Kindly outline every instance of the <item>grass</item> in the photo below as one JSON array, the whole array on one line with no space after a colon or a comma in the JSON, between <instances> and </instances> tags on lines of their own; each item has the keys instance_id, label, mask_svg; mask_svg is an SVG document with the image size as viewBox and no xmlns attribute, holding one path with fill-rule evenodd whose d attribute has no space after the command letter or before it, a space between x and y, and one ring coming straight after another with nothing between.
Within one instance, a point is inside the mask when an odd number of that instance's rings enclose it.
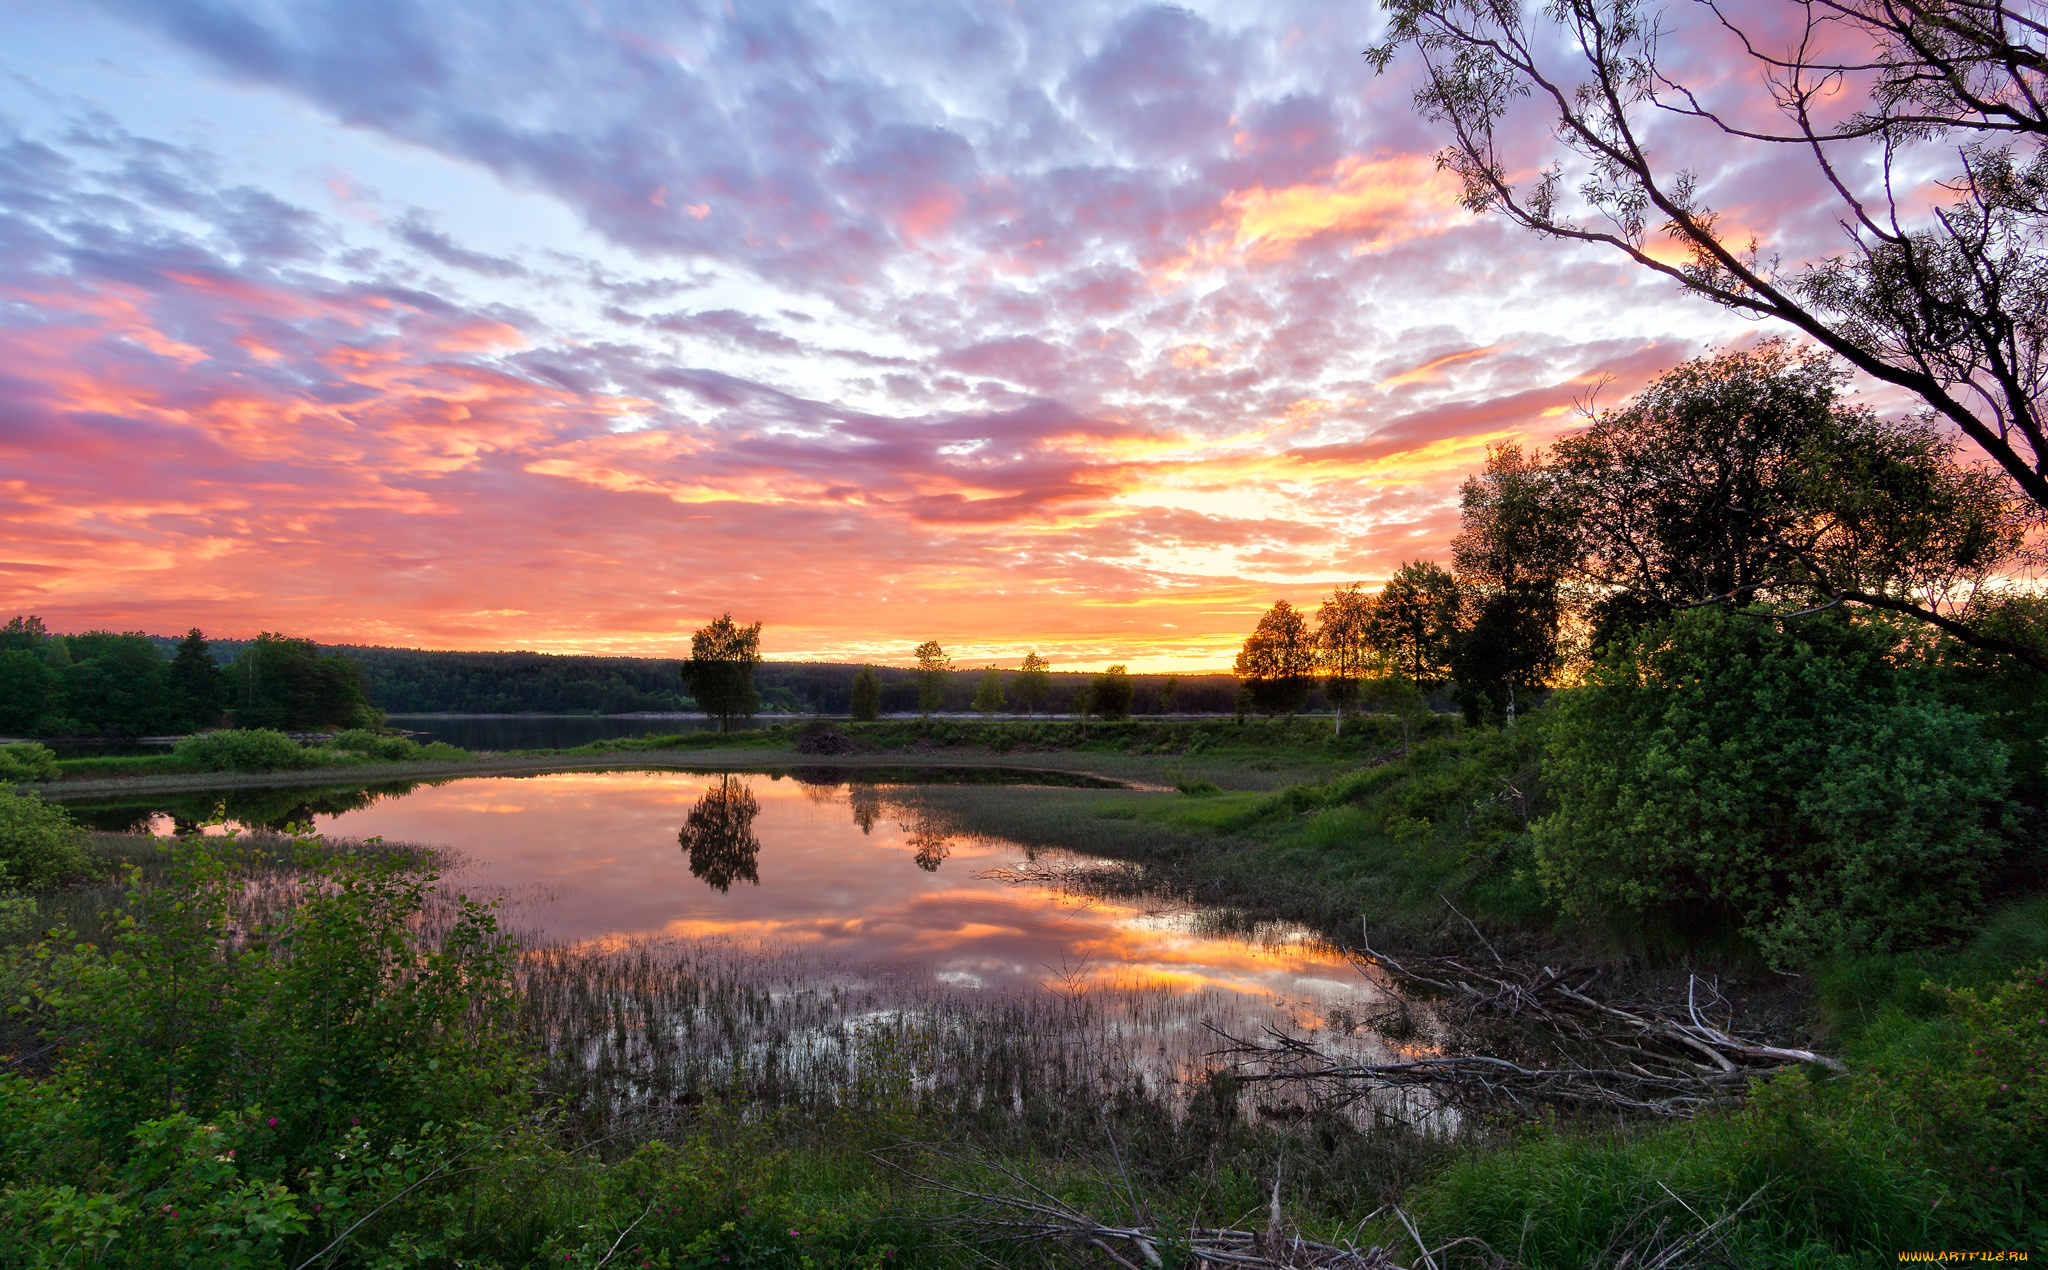
<instances>
[{"instance_id":1,"label":"grass","mask_svg":"<svg viewBox=\"0 0 2048 1270\"><path fill-rule=\"evenodd\" d=\"M1236 1221L1261 1204L1276 1173L1296 1218L1325 1233L1398 1196L1435 1240L1471 1234L1530 1270L1601 1265L1670 1246L1726 1214L1724 1261L1755 1267L1843 1267L1893 1261L1902 1247L2029 1247L2048 1235L2031 1175L2009 1200L1962 1181L1889 1089L1965 1064L1972 1039L1928 982L1985 991L2048 955L2048 896L2005 907L1966 946L1909 955L1837 961L1810 970L1815 1021L1852 1066L1847 1079L1796 1072L1761 1089L1750 1107L1676 1126L1466 1121L1454 1135L1401 1115L1305 1105L1272 1115L1188 1047L1162 1063L1147 1037L1194 1030L1160 998L1113 991L995 1002L937 991L909 998L790 959L699 943L532 948L519 969L526 1032L546 1056L544 1084L573 1159L529 1180L493 1178L521 1202L486 1197L502 1263L593 1264L637 1212L662 1210L637 1237L719 1259L825 1264L960 1263L929 1236L943 1210L868 1152L907 1142L966 1144L1107 1215L1138 1209L1169 1223ZM1445 898L1501 937L1561 938L1527 872L1528 824L1546 806L1534 762L1540 729L1434 736L1391 756L1362 728L1351 753L1297 722L1295 750L1274 748L1289 732L1252 725L1133 725L1062 750L1023 747L1064 735L1011 727L1008 749L968 748L977 734L891 723L846 733L864 750L846 760L875 773L903 763L1072 765L1101 775L1152 771L1188 793L958 784L898 788L890 797L944 818L952 830L1124 860L1125 867L1073 875L1077 887L1159 892L1227 906L1220 923L1287 917L1347 937L1363 915L1389 946L1463 938ZM794 755L789 732L733 746L605 742L575 753L592 761L675 752L720 762ZM77 888L45 900L84 931L118 888ZM966 1157L912 1152L905 1159L959 1181L988 1180ZM1256 788L1232 762L1270 762L1260 777L1311 776ZM104 862L137 843L104 834L93 847ZM1641 957L1644 945L1607 940L1607 953ZM250 790L246 795L302 799L304 790ZM1399 1245L1407 1233L1383 1224L1374 1236ZM1240 786L1206 790L1209 770ZM334 797L376 796L354 785Z\"/></svg>"},{"instance_id":2,"label":"grass","mask_svg":"<svg viewBox=\"0 0 2048 1270\"><path fill-rule=\"evenodd\" d=\"M2011 1142L1989 1108L1972 1105L1972 1083L1960 1078L1954 1095L1929 1085L1968 1068L1992 1040L1968 1028L1930 986L1985 991L2011 980L2015 967L2048 964L2048 896L2035 896L2002 908L1966 946L1938 953L1842 960L1816 969L1818 1007L1850 1074L1794 1072L1757 1089L1747 1107L1673 1127L1527 1126L1510 1141L1479 1144L1413 1195L1416 1211L1438 1226L1481 1237L1531 1270L1601 1264L1650 1222L1668 1219L1675 1234L1699 1229L1703 1217L1735 1212L1726 1255L1730 1263L1758 1267L1848 1267L1895 1261L1899 1250L1972 1247L2028 1250L2048 1237L2038 1142ZM1973 1157L2013 1159L2031 1148L2035 1163L1988 1187L1958 1164ZM1973 1092L1994 1106L2005 1096L1981 1085Z\"/></svg>"},{"instance_id":3,"label":"grass","mask_svg":"<svg viewBox=\"0 0 2048 1270\"><path fill-rule=\"evenodd\" d=\"M197 763L167 752L159 754L94 757L58 759L59 780L82 780L196 772L203 770Z\"/></svg>"},{"instance_id":4,"label":"grass","mask_svg":"<svg viewBox=\"0 0 2048 1270\"><path fill-rule=\"evenodd\" d=\"M1249 917L1301 922L1336 938L1356 938L1361 917L1389 939L1421 944L1445 932L1447 898L1494 931L1531 937L1553 935L1556 921L1527 873L1529 820L1543 809L1533 773L1539 738L1527 729L1450 736L1419 742L1413 752L1275 790L1236 790L1167 795L1131 792L911 789L901 795L949 818L958 831L1126 861L1139 867L1124 875L1129 886L1240 909ZM1181 783L1195 785L1183 769Z\"/></svg>"}]
</instances>

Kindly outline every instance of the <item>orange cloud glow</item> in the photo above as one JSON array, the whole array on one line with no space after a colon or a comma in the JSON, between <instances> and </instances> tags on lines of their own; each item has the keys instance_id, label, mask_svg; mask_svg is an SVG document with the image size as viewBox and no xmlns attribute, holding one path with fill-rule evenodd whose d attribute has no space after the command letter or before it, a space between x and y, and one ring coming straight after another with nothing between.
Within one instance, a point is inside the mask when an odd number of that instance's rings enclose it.
<instances>
[{"instance_id":1,"label":"orange cloud glow","mask_svg":"<svg viewBox=\"0 0 2048 1270\"><path fill-rule=\"evenodd\" d=\"M1353 156L1338 163L1326 181L1269 189L1260 185L1227 194L1213 223L1179 256L1160 268L1159 277L1168 281L1241 262L1270 262L1285 259L1304 243L1331 237L1343 241L1354 255L1380 251L1394 244L1444 231L1466 215L1459 205L1456 180L1438 169L1430 156L1405 155L1377 161Z\"/></svg>"}]
</instances>

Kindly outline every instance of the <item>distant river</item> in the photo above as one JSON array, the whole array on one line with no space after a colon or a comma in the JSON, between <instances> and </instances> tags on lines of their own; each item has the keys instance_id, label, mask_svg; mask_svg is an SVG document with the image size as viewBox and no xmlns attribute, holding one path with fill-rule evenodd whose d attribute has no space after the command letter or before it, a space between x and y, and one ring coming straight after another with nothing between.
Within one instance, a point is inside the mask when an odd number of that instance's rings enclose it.
<instances>
[{"instance_id":1,"label":"distant river","mask_svg":"<svg viewBox=\"0 0 2048 1270\"><path fill-rule=\"evenodd\" d=\"M498 751L543 748L570 748L605 739L649 735L675 734L717 729L717 721L698 715L641 715L617 716L405 714L388 715L388 726L423 735L420 739L447 742L467 749ZM755 730L783 720L774 716L757 716L739 726Z\"/></svg>"}]
</instances>

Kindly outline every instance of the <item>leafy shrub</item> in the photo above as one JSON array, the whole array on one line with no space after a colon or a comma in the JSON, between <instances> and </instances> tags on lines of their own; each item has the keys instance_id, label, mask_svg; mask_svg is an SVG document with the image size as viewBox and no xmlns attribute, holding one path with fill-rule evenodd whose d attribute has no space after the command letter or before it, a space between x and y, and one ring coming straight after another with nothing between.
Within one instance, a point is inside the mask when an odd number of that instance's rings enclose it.
<instances>
[{"instance_id":1,"label":"leafy shrub","mask_svg":"<svg viewBox=\"0 0 2048 1270\"><path fill-rule=\"evenodd\" d=\"M284 884L236 841L191 832L172 847L168 877L148 888L135 868L110 954L56 939L20 953L10 968L46 1027L69 1039L57 1071L37 1082L18 1072L0 1076L0 1265L77 1264L43 1254L90 1243L96 1264L164 1266L294 1266L389 1201L385 1220L357 1231L356 1244L386 1239L418 1248L450 1233L458 1203L451 1179L501 1158L519 1141L530 1110L530 1052L514 1031L513 947L500 937L491 911L470 901L429 919L435 874L417 857L328 852L313 838L294 844L295 875Z\"/></svg>"},{"instance_id":2,"label":"leafy shrub","mask_svg":"<svg viewBox=\"0 0 2048 1270\"><path fill-rule=\"evenodd\" d=\"M372 758L388 761L400 761L414 758L420 747L408 737L381 734L369 729L357 728L342 732L336 736L331 744L335 750L363 754Z\"/></svg>"},{"instance_id":3,"label":"leafy shrub","mask_svg":"<svg viewBox=\"0 0 2048 1270\"><path fill-rule=\"evenodd\" d=\"M445 742L435 741L422 745L407 737L382 734L368 729L351 729L338 735L332 743L333 750L344 753L360 754L375 760L389 762L431 760L451 761L471 758L470 751Z\"/></svg>"},{"instance_id":4,"label":"leafy shrub","mask_svg":"<svg viewBox=\"0 0 2048 1270\"><path fill-rule=\"evenodd\" d=\"M1944 1003L1952 1027L1948 1045L1907 1050L1878 1065L1861 1082L1872 1112L1906 1126L1913 1141L1954 1187L1955 1201L1972 1210L1985 1234L2019 1248L2039 1242L2048 1232L2044 1198L2048 1196L2048 1084L2041 1075L2048 1062L2048 961L2014 971L2009 981L1988 993L1925 984L1924 990ZM2025 1214L2030 1201L2036 1217L2031 1230Z\"/></svg>"},{"instance_id":5,"label":"leafy shrub","mask_svg":"<svg viewBox=\"0 0 2048 1270\"><path fill-rule=\"evenodd\" d=\"M59 778L60 771L55 754L45 746L30 742L0 746L0 785L10 785L53 781Z\"/></svg>"},{"instance_id":6,"label":"leafy shrub","mask_svg":"<svg viewBox=\"0 0 2048 1270\"><path fill-rule=\"evenodd\" d=\"M1985 737L1974 717L1935 700L1887 664L1874 638L1844 621L1824 617L1790 625L1726 609L1696 609L1613 650L1585 687L1562 695L1550 728L1546 772L1559 809L1536 826L1536 859L1545 888L1566 910L1582 917L1673 916L1702 903L1730 917L1778 964L1827 951L1881 950L1936 941L1964 930L1979 909L1982 881L2002 846L1990 828L2008 788L2005 748Z\"/></svg>"},{"instance_id":7,"label":"leafy shrub","mask_svg":"<svg viewBox=\"0 0 2048 1270\"><path fill-rule=\"evenodd\" d=\"M204 732L183 738L174 745L173 755L205 770L257 772L303 768L318 763L319 756L281 732L270 729L234 729Z\"/></svg>"},{"instance_id":8,"label":"leafy shrub","mask_svg":"<svg viewBox=\"0 0 2048 1270\"><path fill-rule=\"evenodd\" d=\"M84 874L89 867L81 845L81 834L62 807L45 803L34 795L20 795L0 789L0 866L6 885L28 889L47 888Z\"/></svg>"}]
</instances>

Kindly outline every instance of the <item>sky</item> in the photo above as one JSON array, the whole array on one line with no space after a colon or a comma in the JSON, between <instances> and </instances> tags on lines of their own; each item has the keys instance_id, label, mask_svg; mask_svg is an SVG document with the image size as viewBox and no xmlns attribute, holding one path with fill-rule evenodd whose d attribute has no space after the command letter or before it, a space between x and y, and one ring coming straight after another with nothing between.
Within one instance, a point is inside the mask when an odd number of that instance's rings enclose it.
<instances>
[{"instance_id":1,"label":"sky","mask_svg":"<svg viewBox=\"0 0 2048 1270\"><path fill-rule=\"evenodd\" d=\"M674 656L707 619L761 620L767 656L898 662L935 637L963 664L1013 663L1034 647L1061 668L1222 668L1263 609L1449 554L1459 483L1500 442L1546 443L1595 384L1611 402L1683 359L1758 330L1596 250L1563 249L1462 209L1412 103L1412 68L1376 77L1361 55L1381 21L1372 5L1281 1L1182 8L1075 0L880 4L607 0L0 0L0 614L39 613L53 630L282 631L330 642ZM1784 223L1795 196L1770 207L1722 201L1739 222ZM1755 190L1757 172L1709 167L1705 183Z\"/></svg>"}]
</instances>

